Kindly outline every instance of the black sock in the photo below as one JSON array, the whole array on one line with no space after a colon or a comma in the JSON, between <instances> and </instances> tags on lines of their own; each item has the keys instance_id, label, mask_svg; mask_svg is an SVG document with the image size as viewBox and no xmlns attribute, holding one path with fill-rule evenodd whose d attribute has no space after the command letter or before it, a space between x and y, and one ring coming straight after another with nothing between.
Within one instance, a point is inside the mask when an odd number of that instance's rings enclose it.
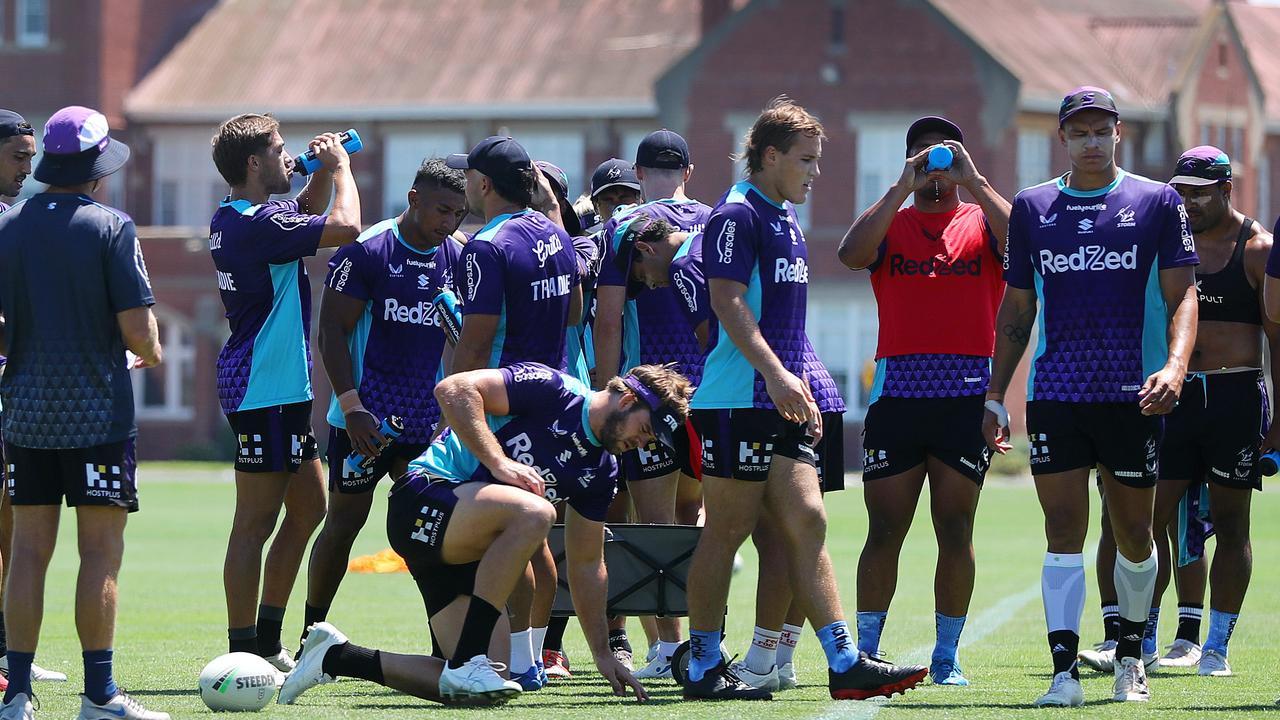
<instances>
[{"instance_id":1,"label":"black sock","mask_svg":"<svg viewBox=\"0 0 1280 720\"><path fill-rule=\"evenodd\" d=\"M264 657L274 656L282 650L281 640L282 626L286 608L263 605L259 606L256 628L257 632L257 653Z\"/></svg>"},{"instance_id":2,"label":"black sock","mask_svg":"<svg viewBox=\"0 0 1280 720\"><path fill-rule=\"evenodd\" d=\"M1066 630L1059 630L1048 633L1048 642L1052 655L1055 675L1062 672L1070 672L1073 678L1078 679L1077 657L1079 645L1079 634Z\"/></svg>"},{"instance_id":3,"label":"black sock","mask_svg":"<svg viewBox=\"0 0 1280 720\"><path fill-rule=\"evenodd\" d=\"M305 640L310 628L315 624L326 620L329 607L318 607L307 604L304 607L304 626L300 640Z\"/></svg>"},{"instance_id":4,"label":"black sock","mask_svg":"<svg viewBox=\"0 0 1280 720\"><path fill-rule=\"evenodd\" d=\"M345 676L367 680L384 685L384 678L379 650L358 646L349 642L328 649L322 663L322 670L332 677Z\"/></svg>"},{"instance_id":5,"label":"black sock","mask_svg":"<svg viewBox=\"0 0 1280 720\"><path fill-rule=\"evenodd\" d=\"M229 652L237 652L256 653L258 648L256 626L249 626L241 628L228 628L229 648Z\"/></svg>"},{"instance_id":6,"label":"black sock","mask_svg":"<svg viewBox=\"0 0 1280 720\"><path fill-rule=\"evenodd\" d=\"M551 650L561 652L563 649L563 636L567 627L569 618L567 617L552 617L549 622L543 646L547 650Z\"/></svg>"},{"instance_id":7,"label":"black sock","mask_svg":"<svg viewBox=\"0 0 1280 720\"><path fill-rule=\"evenodd\" d=\"M0 655L3 655L7 653L7 635L4 620L4 614L2 610L0 610Z\"/></svg>"},{"instance_id":8,"label":"black sock","mask_svg":"<svg viewBox=\"0 0 1280 720\"><path fill-rule=\"evenodd\" d=\"M1113 599L1102 601L1102 619L1104 627L1104 641L1117 641L1119 634L1119 613L1118 602Z\"/></svg>"},{"instance_id":9,"label":"black sock","mask_svg":"<svg viewBox=\"0 0 1280 720\"><path fill-rule=\"evenodd\" d=\"M610 650L613 651L623 650L629 653L633 652L625 629L610 630L608 641Z\"/></svg>"},{"instance_id":10,"label":"black sock","mask_svg":"<svg viewBox=\"0 0 1280 720\"><path fill-rule=\"evenodd\" d=\"M457 669L477 655L487 655L488 646L496 623L501 615L500 611L484 600L472 595L455 651L447 667Z\"/></svg>"},{"instance_id":11,"label":"black sock","mask_svg":"<svg viewBox=\"0 0 1280 720\"><path fill-rule=\"evenodd\" d=\"M1123 657L1141 658L1141 643L1146 627L1146 620L1131 621L1121 617L1120 622L1120 633L1116 650L1116 663Z\"/></svg>"},{"instance_id":12,"label":"black sock","mask_svg":"<svg viewBox=\"0 0 1280 720\"><path fill-rule=\"evenodd\" d=\"M1188 641L1195 644L1199 644L1201 622L1203 615L1203 606L1196 604L1179 604L1179 617L1176 638Z\"/></svg>"}]
</instances>

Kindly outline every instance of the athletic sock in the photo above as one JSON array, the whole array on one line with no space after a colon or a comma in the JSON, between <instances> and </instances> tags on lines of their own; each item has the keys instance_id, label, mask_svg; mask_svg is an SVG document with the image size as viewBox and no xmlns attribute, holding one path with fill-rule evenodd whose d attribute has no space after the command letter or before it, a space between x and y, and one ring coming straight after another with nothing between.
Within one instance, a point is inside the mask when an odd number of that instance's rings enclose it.
<instances>
[{"instance_id":1,"label":"athletic sock","mask_svg":"<svg viewBox=\"0 0 1280 720\"><path fill-rule=\"evenodd\" d=\"M1079 553L1046 553L1042 570L1042 597L1048 634L1048 642L1053 660L1055 674L1069 671L1074 679L1079 677L1076 663L1079 644L1079 634L1085 599L1085 579L1083 554Z\"/></svg>"},{"instance_id":2,"label":"athletic sock","mask_svg":"<svg viewBox=\"0 0 1280 720\"><path fill-rule=\"evenodd\" d=\"M4 696L4 703L11 702L17 694L24 693L29 697L33 696L30 673L34 658L34 653L18 652L9 649L6 654L9 668L8 675L9 684Z\"/></svg>"},{"instance_id":3,"label":"athletic sock","mask_svg":"<svg viewBox=\"0 0 1280 720\"><path fill-rule=\"evenodd\" d=\"M1111 599L1102 601L1102 620L1104 628L1104 641L1114 641L1118 640L1119 632L1119 608L1116 600Z\"/></svg>"},{"instance_id":4,"label":"athletic sock","mask_svg":"<svg viewBox=\"0 0 1280 720\"><path fill-rule=\"evenodd\" d=\"M1199 644L1201 622L1203 615L1203 605L1179 604L1179 619L1176 634L1176 639L1184 640L1195 644Z\"/></svg>"},{"instance_id":5,"label":"athletic sock","mask_svg":"<svg viewBox=\"0 0 1280 720\"><path fill-rule=\"evenodd\" d=\"M872 656L878 655L881 637L887 618L887 611L883 612L870 611L864 612L856 612L856 620L858 632L857 649Z\"/></svg>"},{"instance_id":6,"label":"athletic sock","mask_svg":"<svg viewBox=\"0 0 1280 720\"><path fill-rule=\"evenodd\" d=\"M670 660L681 644L679 641L668 642L659 640L658 647L658 657L665 661L670 661Z\"/></svg>"},{"instance_id":7,"label":"athletic sock","mask_svg":"<svg viewBox=\"0 0 1280 720\"><path fill-rule=\"evenodd\" d=\"M329 647L322 662L322 671L332 677L344 676L357 678L383 684L384 678L379 650L359 646L349 642Z\"/></svg>"},{"instance_id":8,"label":"athletic sock","mask_svg":"<svg viewBox=\"0 0 1280 720\"><path fill-rule=\"evenodd\" d=\"M544 648L555 651L562 651L563 638L569 619L568 617L552 617L548 624L547 635L544 641Z\"/></svg>"},{"instance_id":9,"label":"athletic sock","mask_svg":"<svg viewBox=\"0 0 1280 720\"><path fill-rule=\"evenodd\" d=\"M495 626L500 616L500 611L478 596L472 596L467 611L455 651L448 664L448 668L459 668L475 656L487 656L488 646Z\"/></svg>"},{"instance_id":10,"label":"athletic sock","mask_svg":"<svg viewBox=\"0 0 1280 720\"><path fill-rule=\"evenodd\" d=\"M314 606L308 603L304 607L304 620L302 634L300 637L300 641L305 639L310 629L314 624L325 621L330 608L328 606L322 607Z\"/></svg>"},{"instance_id":11,"label":"athletic sock","mask_svg":"<svg viewBox=\"0 0 1280 720\"><path fill-rule=\"evenodd\" d=\"M1160 607L1152 607L1149 611L1147 620L1144 631L1141 648L1144 655L1148 655L1156 653L1158 648L1158 626L1160 611Z\"/></svg>"},{"instance_id":12,"label":"athletic sock","mask_svg":"<svg viewBox=\"0 0 1280 720\"><path fill-rule=\"evenodd\" d=\"M1117 591L1121 620L1121 631L1117 647L1116 659L1127 657L1141 658L1142 640L1149 616L1158 566L1157 559L1153 549L1148 558L1138 562L1130 561L1117 551L1113 577Z\"/></svg>"},{"instance_id":13,"label":"athletic sock","mask_svg":"<svg viewBox=\"0 0 1280 720\"><path fill-rule=\"evenodd\" d=\"M257 653L264 657L270 657L279 653L282 649L281 638L282 626L285 615L285 608L259 604L258 614L256 626L257 634Z\"/></svg>"},{"instance_id":14,"label":"athletic sock","mask_svg":"<svg viewBox=\"0 0 1280 720\"><path fill-rule=\"evenodd\" d=\"M794 654L803 631L803 627L789 624L784 624L780 635L776 659L776 664L780 667L793 662Z\"/></svg>"},{"instance_id":15,"label":"athletic sock","mask_svg":"<svg viewBox=\"0 0 1280 720\"><path fill-rule=\"evenodd\" d=\"M4 614L2 610L0 610L0 656L4 655L7 651L7 636L4 619Z\"/></svg>"},{"instance_id":16,"label":"athletic sock","mask_svg":"<svg viewBox=\"0 0 1280 720\"><path fill-rule=\"evenodd\" d=\"M510 638L511 651L510 666L511 675L518 675L526 672L533 667L534 661L532 650L531 630L527 629L519 632L511 633Z\"/></svg>"},{"instance_id":17,"label":"athletic sock","mask_svg":"<svg viewBox=\"0 0 1280 720\"><path fill-rule=\"evenodd\" d=\"M716 668L721 662L721 651L720 647L722 635L721 631L698 631L690 628L690 658L687 670L687 678L692 682L697 682L703 679L706 673Z\"/></svg>"},{"instance_id":18,"label":"athletic sock","mask_svg":"<svg viewBox=\"0 0 1280 720\"><path fill-rule=\"evenodd\" d=\"M545 646L545 639L548 630L545 626L541 628L531 628L531 634L532 654L535 666L542 664L542 657Z\"/></svg>"},{"instance_id":19,"label":"athletic sock","mask_svg":"<svg viewBox=\"0 0 1280 720\"><path fill-rule=\"evenodd\" d=\"M1236 626L1239 614L1224 612L1210 608L1209 628L1203 648L1206 652L1213 650L1225 658L1228 653L1228 644Z\"/></svg>"},{"instance_id":20,"label":"athletic sock","mask_svg":"<svg viewBox=\"0 0 1280 720\"><path fill-rule=\"evenodd\" d=\"M747 668L752 672L758 674L768 674L774 667L776 663L778 644L782 632L755 626L754 635L744 662Z\"/></svg>"},{"instance_id":21,"label":"athletic sock","mask_svg":"<svg viewBox=\"0 0 1280 720\"><path fill-rule=\"evenodd\" d=\"M818 637L828 661L829 668L836 673L842 673L855 665L859 660L859 652L852 639L846 621L839 620L815 631Z\"/></svg>"},{"instance_id":22,"label":"athletic sock","mask_svg":"<svg viewBox=\"0 0 1280 720\"><path fill-rule=\"evenodd\" d=\"M245 627L228 629L229 647L228 652L243 652L256 654L258 649L257 634L257 629L255 625Z\"/></svg>"},{"instance_id":23,"label":"athletic sock","mask_svg":"<svg viewBox=\"0 0 1280 720\"><path fill-rule=\"evenodd\" d=\"M84 694L94 703L100 705L106 704L120 692L112 675L113 652L110 648L105 650L87 651L82 653L85 677L84 682Z\"/></svg>"},{"instance_id":24,"label":"athletic sock","mask_svg":"<svg viewBox=\"0 0 1280 720\"><path fill-rule=\"evenodd\" d=\"M931 659L932 664L943 661L957 662L958 644L967 616L948 616L935 611L936 640Z\"/></svg>"},{"instance_id":25,"label":"athletic sock","mask_svg":"<svg viewBox=\"0 0 1280 720\"><path fill-rule=\"evenodd\" d=\"M633 652L627 633L625 629L610 630L608 640L610 651L613 652L624 651L629 653Z\"/></svg>"}]
</instances>

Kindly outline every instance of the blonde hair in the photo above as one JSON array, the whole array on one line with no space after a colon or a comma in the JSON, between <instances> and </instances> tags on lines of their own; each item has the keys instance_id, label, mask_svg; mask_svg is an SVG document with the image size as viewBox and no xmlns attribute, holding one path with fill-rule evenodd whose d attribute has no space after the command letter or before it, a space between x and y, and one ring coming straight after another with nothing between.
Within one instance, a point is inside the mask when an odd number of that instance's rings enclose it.
<instances>
[{"instance_id":1,"label":"blonde hair","mask_svg":"<svg viewBox=\"0 0 1280 720\"><path fill-rule=\"evenodd\" d=\"M675 369L675 362L661 365L652 364L635 366L626 375L633 376L655 394L665 406L671 410L681 421L687 418L690 410L689 402L694 390L692 383ZM623 377L615 376L607 383L606 390L622 393L631 391L623 381Z\"/></svg>"},{"instance_id":2,"label":"blonde hair","mask_svg":"<svg viewBox=\"0 0 1280 720\"><path fill-rule=\"evenodd\" d=\"M748 174L756 173L763 169L763 155L767 147L776 147L781 153L789 151L797 136L802 135L825 139L825 130L817 118L784 94L774 98L768 103L744 138L744 152L735 159L746 159Z\"/></svg>"}]
</instances>

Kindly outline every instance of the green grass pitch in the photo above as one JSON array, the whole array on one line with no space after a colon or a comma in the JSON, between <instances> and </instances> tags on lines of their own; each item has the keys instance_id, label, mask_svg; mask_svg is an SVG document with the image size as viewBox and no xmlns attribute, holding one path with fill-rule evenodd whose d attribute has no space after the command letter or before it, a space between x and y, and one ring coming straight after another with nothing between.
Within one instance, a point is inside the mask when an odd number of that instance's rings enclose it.
<instances>
[{"instance_id":1,"label":"green grass pitch","mask_svg":"<svg viewBox=\"0 0 1280 720\"><path fill-rule=\"evenodd\" d=\"M922 687L887 703L828 700L821 649L809 628L797 654L801 687L765 704L685 704L670 681L651 684L652 702L645 706L608 695L592 668L581 636L573 623L565 639L576 676L494 710L447 709L364 682L349 681L312 689L293 706L269 705L261 715L272 718L414 718L449 715L527 717L530 710L552 717L679 720L685 718L845 720L856 718L1000 718L1049 714L1080 717L1249 717L1279 710L1273 704L1280 692L1275 672L1280 656L1280 586L1273 559L1280 555L1280 499L1270 492L1254 497L1253 544L1257 569L1232 646L1233 678L1201 678L1191 673L1165 671L1152 678L1153 701L1143 708L1109 703L1110 679L1083 670L1087 707L1079 711L1033 710L1028 704L1048 686L1048 659L1039 594L1039 575L1044 546L1040 512L1030 484L992 481L984 491L977 522L978 581L959 658L973 685L967 688ZM116 646L116 679L147 705L180 718L209 716L194 687L203 663L226 649L221 568L233 497L229 469L213 465L150 464L140 470L142 512L131 517L128 529ZM408 575L348 575L330 618L357 643L402 652L424 652L429 646L422 604ZM47 588L45 619L37 663L68 673L70 683L37 685L41 718L74 717L83 676L72 615L75 562L74 519L66 512ZM897 594L884 635L883 649L897 661L925 662L933 640L932 579L935 549L926 509L917 519L904 551ZM828 497L828 546L836 566L848 616L852 617L855 568L866 524L857 481L850 490ZM734 579L729 612L730 652L743 653L750 638L755 577L753 549L747 544L745 569ZM370 522L356 544L357 554L384 549L385 484ZM1100 640L1098 598L1091 568L1082 643ZM300 578L285 623L286 646L295 646L302 615L304 579ZM1177 610L1171 593L1165 597L1160 645L1171 643ZM644 636L633 620L632 638Z\"/></svg>"}]
</instances>

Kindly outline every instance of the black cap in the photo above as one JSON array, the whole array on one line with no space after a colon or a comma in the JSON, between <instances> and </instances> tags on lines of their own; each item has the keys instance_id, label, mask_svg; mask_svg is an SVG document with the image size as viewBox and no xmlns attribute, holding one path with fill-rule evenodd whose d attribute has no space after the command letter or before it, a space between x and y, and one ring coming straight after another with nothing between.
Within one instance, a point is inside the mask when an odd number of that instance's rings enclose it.
<instances>
[{"instance_id":1,"label":"black cap","mask_svg":"<svg viewBox=\"0 0 1280 720\"><path fill-rule=\"evenodd\" d=\"M637 212L621 220L614 231L614 235L619 238L615 254L615 266L622 274L625 279L628 299L635 297L648 288L641 282L631 278L631 267L635 251L635 243L644 230L656 220L652 216Z\"/></svg>"},{"instance_id":2,"label":"black cap","mask_svg":"<svg viewBox=\"0 0 1280 720\"><path fill-rule=\"evenodd\" d=\"M624 384L631 390L638 400L648 406L651 412L651 427L657 440L671 450L675 450L674 435L676 430L683 424L675 412L662 403L658 395L634 375L628 374L623 379Z\"/></svg>"},{"instance_id":3,"label":"black cap","mask_svg":"<svg viewBox=\"0 0 1280 720\"><path fill-rule=\"evenodd\" d=\"M1107 90L1093 86L1082 86L1074 90L1063 98L1059 111L1059 123L1060 127L1071 115L1083 110L1094 109L1108 113L1118 118L1119 114L1113 97Z\"/></svg>"},{"instance_id":4,"label":"black cap","mask_svg":"<svg viewBox=\"0 0 1280 720\"><path fill-rule=\"evenodd\" d=\"M35 132L31 125L19 114L10 110L0 109L0 139L21 135L34 136Z\"/></svg>"},{"instance_id":5,"label":"black cap","mask_svg":"<svg viewBox=\"0 0 1280 720\"><path fill-rule=\"evenodd\" d=\"M631 188L640 192L641 188L633 164L618 158L612 158L600 164L594 172L591 179L591 197L595 197L598 193L609 187L620 186Z\"/></svg>"},{"instance_id":6,"label":"black cap","mask_svg":"<svg viewBox=\"0 0 1280 720\"><path fill-rule=\"evenodd\" d=\"M519 182L520 172L532 170L532 162L526 150L513 138L502 136L491 136L481 141L467 154L451 154L446 159L446 165L451 168L464 170L473 169L491 178L513 182Z\"/></svg>"},{"instance_id":7,"label":"black cap","mask_svg":"<svg viewBox=\"0 0 1280 720\"><path fill-rule=\"evenodd\" d=\"M944 117L936 116L926 116L918 119L911 124L906 135L906 146L908 150L915 145L916 141L923 135L935 133L957 142L963 143L963 133L957 125Z\"/></svg>"},{"instance_id":8,"label":"black cap","mask_svg":"<svg viewBox=\"0 0 1280 720\"><path fill-rule=\"evenodd\" d=\"M682 136L665 128L648 134L640 143L637 149L635 165L639 167L666 169L682 169L691 166L689 147Z\"/></svg>"}]
</instances>

